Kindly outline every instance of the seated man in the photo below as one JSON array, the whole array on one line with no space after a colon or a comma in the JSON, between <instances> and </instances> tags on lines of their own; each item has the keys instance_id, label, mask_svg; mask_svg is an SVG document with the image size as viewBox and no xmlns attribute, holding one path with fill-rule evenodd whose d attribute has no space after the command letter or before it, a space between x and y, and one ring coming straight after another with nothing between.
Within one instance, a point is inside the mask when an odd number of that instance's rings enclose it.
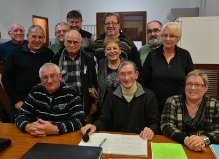
<instances>
[{"instance_id":1,"label":"seated man","mask_svg":"<svg viewBox=\"0 0 219 159\"><path fill-rule=\"evenodd\" d=\"M126 132L140 133L140 135L143 139L147 139L152 140L154 133L158 133L159 116L157 102L154 94L148 89L143 88L140 84L136 82L138 76L138 72L134 63L130 61L124 61L119 65L117 75L120 82L121 83L113 93L107 94L101 113L100 117L93 124L88 124L80 129L84 135L88 130L90 135L97 130L117 131Z\"/></svg>"},{"instance_id":2,"label":"seated man","mask_svg":"<svg viewBox=\"0 0 219 159\"><path fill-rule=\"evenodd\" d=\"M21 108L18 112L15 122L17 127L24 132L27 132L35 136L44 136L58 134L62 134L78 130L85 125L85 114L83 110L83 107L81 103L81 99L79 95L69 86L61 82L62 76L59 69L57 65L50 63L46 63L39 69L39 75L41 80L41 84L36 85L29 94L25 102Z\"/></svg>"},{"instance_id":3,"label":"seated man","mask_svg":"<svg viewBox=\"0 0 219 159\"><path fill-rule=\"evenodd\" d=\"M205 150L205 146L206 146L212 143L219 143L219 104L216 99L204 95L208 89L208 80L207 75L203 73L198 70L196 70L187 74L186 78L185 95L176 95L168 98L163 110L161 118L161 130L164 135L185 145L190 149L194 151L201 151Z\"/></svg>"}]
</instances>

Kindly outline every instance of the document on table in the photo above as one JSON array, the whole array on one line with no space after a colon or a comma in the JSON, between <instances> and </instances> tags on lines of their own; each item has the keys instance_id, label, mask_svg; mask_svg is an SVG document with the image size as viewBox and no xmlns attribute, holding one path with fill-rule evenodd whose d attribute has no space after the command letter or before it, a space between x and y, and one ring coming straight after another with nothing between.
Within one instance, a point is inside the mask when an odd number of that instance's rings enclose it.
<instances>
[{"instance_id":1,"label":"document on table","mask_svg":"<svg viewBox=\"0 0 219 159\"><path fill-rule=\"evenodd\" d=\"M153 143L152 141L151 145L152 155L152 159L188 159L183 148L181 144L169 143Z\"/></svg>"},{"instance_id":2,"label":"document on table","mask_svg":"<svg viewBox=\"0 0 219 159\"><path fill-rule=\"evenodd\" d=\"M110 154L130 155L135 156L148 156L147 149L147 140L142 139L139 135L126 135L118 134L100 133L95 133L91 135L89 141L85 143L82 139L79 145L86 146L97 146L97 147L101 145L101 146L103 149L103 153Z\"/></svg>"}]
</instances>

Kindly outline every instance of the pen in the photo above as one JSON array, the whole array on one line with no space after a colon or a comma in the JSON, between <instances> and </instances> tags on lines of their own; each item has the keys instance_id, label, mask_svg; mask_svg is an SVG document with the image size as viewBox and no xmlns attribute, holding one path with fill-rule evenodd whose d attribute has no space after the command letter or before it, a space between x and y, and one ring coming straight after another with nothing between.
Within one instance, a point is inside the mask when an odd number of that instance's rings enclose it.
<instances>
[{"instance_id":1,"label":"pen","mask_svg":"<svg viewBox=\"0 0 219 159\"><path fill-rule=\"evenodd\" d=\"M105 137L99 145L100 148L106 141L106 138Z\"/></svg>"}]
</instances>

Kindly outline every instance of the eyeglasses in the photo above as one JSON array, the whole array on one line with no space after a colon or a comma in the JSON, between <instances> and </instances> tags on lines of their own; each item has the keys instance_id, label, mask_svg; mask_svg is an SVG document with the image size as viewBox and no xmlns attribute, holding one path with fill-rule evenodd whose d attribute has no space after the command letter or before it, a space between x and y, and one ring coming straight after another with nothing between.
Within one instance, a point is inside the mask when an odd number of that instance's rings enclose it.
<instances>
[{"instance_id":1,"label":"eyeglasses","mask_svg":"<svg viewBox=\"0 0 219 159\"><path fill-rule=\"evenodd\" d=\"M205 86L205 84L197 83L193 83L190 82L186 83L186 86L191 88L192 87L194 86L196 88L201 88Z\"/></svg>"},{"instance_id":2,"label":"eyeglasses","mask_svg":"<svg viewBox=\"0 0 219 159\"><path fill-rule=\"evenodd\" d=\"M56 33L59 34L63 32L64 33L65 33L69 30L57 30Z\"/></svg>"},{"instance_id":3,"label":"eyeglasses","mask_svg":"<svg viewBox=\"0 0 219 159\"><path fill-rule=\"evenodd\" d=\"M169 36L169 39L174 39L179 37L177 36L172 34L168 35L170 34L162 34L161 37L167 39Z\"/></svg>"},{"instance_id":4,"label":"eyeglasses","mask_svg":"<svg viewBox=\"0 0 219 159\"><path fill-rule=\"evenodd\" d=\"M133 75L135 73L131 71L126 73L124 72L119 73L119 76L123 78L127 77L125 76L129 77Z\"/></svg>"},{"instance_id":5,"label":"eyeglasses","mask_svg":"<svg viewBox=\"0 0 219 159\"><path fill-rule=\"evenodd\" d=\"M104 26L108 26L107 27L111 25L114 26L120 23L116 22L108 22L104 24L106 25Z\"/></svg>"},{"instance_id":6,"label":"eyeglasses","mask_svg":"<svg viewBox=\"0 0 219 159\"><path fill-rule=\"evenodd\" d=\"M152 34L152 31L154 33L158 33L162 30L160 30L156 28L154 29L149 29L147 30L147 34Z\"/></svg>"},{"instance_id":7,"label":"eyeglasses","mask_svg":"<svg viewBox=\"0 0 219 159\"><path fill-rule=\"evenodd\" d=\"M66 44L71 45L72 44L76 46L77 44L78 46L80 42L76 41L72 41L68 40L67 39Z\"/></svg>"},{"instance_id":8,"label":"eyeglasses","mask_svg":"<svg viewBox=\"0 0 219 159\"><path fill-rule=\"evenodd\" d=\"M25 30L21 29L16 29L10 32L16 33L21 32L19 33L24 33Z\"/></svg>"},{"instance_id":9,"label":"eyeglasses","mask_svg":"<svg viewBox=\"0 0 219 159\"><path fill-rule=\"evenodd\" d=\"M41 79L45 81L48 81L50 79L48 78L53 79L59 75L60 74L53 73L50 75L46 76L42 76Z\"/></svg>"}]
</instances>

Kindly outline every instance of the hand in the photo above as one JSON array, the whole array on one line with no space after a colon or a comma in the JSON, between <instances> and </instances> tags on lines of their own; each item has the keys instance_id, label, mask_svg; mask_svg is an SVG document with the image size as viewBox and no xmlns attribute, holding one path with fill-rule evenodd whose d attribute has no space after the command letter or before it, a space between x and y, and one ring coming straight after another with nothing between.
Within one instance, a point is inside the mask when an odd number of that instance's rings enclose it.
<instances>
[{"instance_id":1,"label":"hand","mask_svg":"<svg viewBox=\"0 0 219 159\"><path fill-rule=\"evenodd\" d=\"M46 136L45 132L38 129L37 125L39 124L35 122L32 123L28 123L25 127L25 131L34 136L38 136L41 137L42 136Z\"/></svg>"},{"instance_id":2,"label":"hand","mask_svg":"<svg viewBox=\"0 0 219 159\"><path fill-rule=\"evenodd\" d=\"M2 81L2 74L0 72L0 85L2 88L3 90L4 88Z\"/></svg>"},{"instance_id":3,"label":"hand","mask_svg":"<svg viewBox=\"0 0 219 159\"><path fill-rule=\"evenodd\" d=\"M187 136L184 140L185 145L190 149L194 151L204 151L206 150L205 147L204 139L201 137L203 136L193 135L189 137Z\"/></svg>"},{"instance_id":4,"label":"hand","mask_svg":"<svg viewBox=\"0 0 219 159\"><path fill-rule=\"evenodd\" d=\"M95 99L99 98L98 97L98 93L96 89L97 88L91 87L93 88L89 88L89 90L90 96L94 98Z\"/></svg>"},{"instance_id":5,"label":"hand","mask_svg":"<svg viewBox=\"0 0 219 159\"><path fill-rule=\"evenodd\" d=\"M140 136L141 137L144 139L152 140L151 139L153 138L154 134L152 130L150 128L146 127L145 126L144 130L141 131Z\"/></svg>"},{"instance_id":6,"label":"hand","mask_svg":"<svg viewBox=\"0 0 219 159\"><path fill-rule=\"evenodd\" d=\"M15 108L19 110L24 103L23 101L20 101L15 104Z\"/></svg>"},{"instance_id":7,"label":"hand","mask_svg":"<svg viewBox=\"0 0 219 159\"><path fill-rule=\"evenodd\" d=\"M90 130L88 134L89 135L93 134L96 130L96 126L91 124L86 124L85 126L81 128L81 131L83 135L87 132L87 130L91 129Z\"/></svg>"},{"instance_id":8,"label":"hand","mask_svg":"<svg viewBox=\"0 0 219 159\"><path fill-rule=\"evenodd\" d=\"M92 103L91 106L90 111L90 115L93 114L98 111L98 108L96 103Z\"/></svg>"}]
</instances>

